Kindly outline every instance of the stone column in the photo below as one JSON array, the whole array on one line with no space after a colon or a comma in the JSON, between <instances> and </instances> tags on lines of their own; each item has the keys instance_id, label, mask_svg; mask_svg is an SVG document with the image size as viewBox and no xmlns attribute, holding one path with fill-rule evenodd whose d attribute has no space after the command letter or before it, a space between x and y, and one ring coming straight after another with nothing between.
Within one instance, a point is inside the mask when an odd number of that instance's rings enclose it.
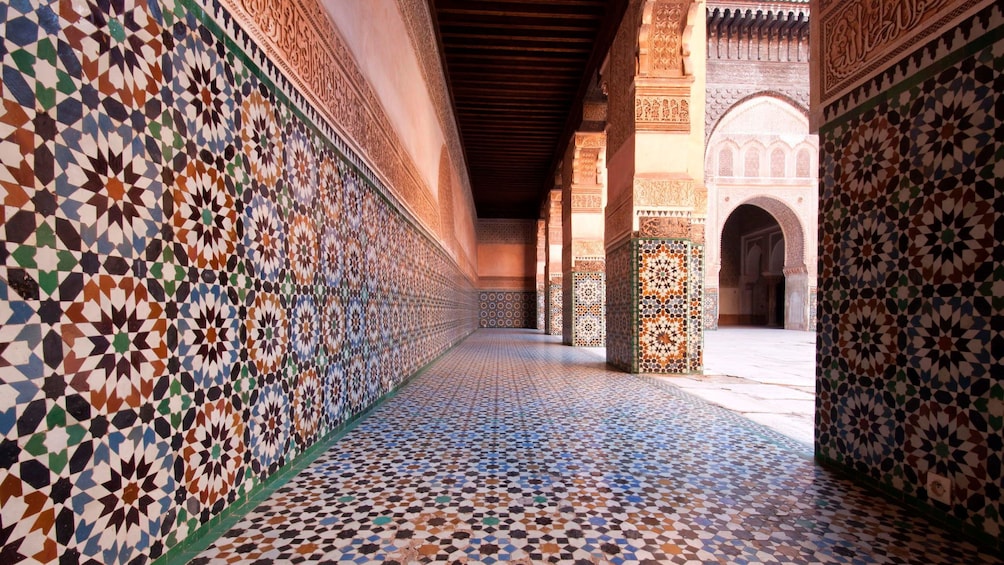
<instances>
[{"instance_id":1,"label":"stone column","mask_svg":"<svg viewBox=\"0 0 1004 565\"><path fill-rule=\"evenodd\" d=\"M545 334L562 336L562 267L561 263L562 245L561 199L562 195L559 183L558 188L551 190L546 203L546 235L547 257L545 264L545 277L547 284L547 318L545 322Z\"/></svg>"},{"instance_id":2,"label":"stone column","mask_svg":"<svg viewBox=\"0 0 1004 565\"><path fill-rule=\"evenodd\" d=\"M633 0L612 46L604 77L608 93L609 121L607 131L608 200L605 233L607 285L607 359L609 364L627 371L643 373L695 373L703 370L703 244L707 199L704 183L704 109L705 13L703 3L654 0Z\"/></svg>"},{"instance_id":3,"label":"stone column","mask_svg":"<svg viewBox=\"0 0 1004 565\"><path fill-rule=\"evenodd\" d=\"M605 347L605 279L603 234L604 230L603 203L605 188L605 133L580 131L573 136L564 161L562 202L564 242L562 258L563 268L563 342L568 345L587 347Z\"/></svg>"}]
</instances>

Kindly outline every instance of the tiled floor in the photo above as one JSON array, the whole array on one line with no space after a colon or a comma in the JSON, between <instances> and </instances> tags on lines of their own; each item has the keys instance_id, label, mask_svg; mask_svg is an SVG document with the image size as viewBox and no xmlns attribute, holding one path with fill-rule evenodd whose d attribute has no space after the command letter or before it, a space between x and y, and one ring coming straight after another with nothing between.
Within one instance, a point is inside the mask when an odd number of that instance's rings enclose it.
<instances>
[{"instance_id":1,"label":"tiled floor","mask_svg":"<svg viewBox=\"0 0 1004 565\"><path fill-rule=\"evenodd\" d=\"M610 372L592 355L528 330L482 330L465 341L386 403L193 561L197 563L277 562L388 563L458 562L571 563L975 563L995 561L943 530L814 466L809 448L658 380Z\"/></svg>"}]
</instances>

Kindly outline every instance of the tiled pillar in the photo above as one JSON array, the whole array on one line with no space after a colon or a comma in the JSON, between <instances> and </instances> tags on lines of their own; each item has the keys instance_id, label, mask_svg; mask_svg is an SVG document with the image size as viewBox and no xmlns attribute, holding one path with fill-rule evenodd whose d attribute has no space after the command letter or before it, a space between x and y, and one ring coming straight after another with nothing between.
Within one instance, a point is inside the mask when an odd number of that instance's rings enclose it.
<instances>
[{"instance_id":1,"label":"tiled pillar","mask_svg":"<svg viewBox=\"0 0 1004 565\"><path fill-rule=\"evenodd\" d=\"M605 181L605 134L601 132L580 131L575 134L568 147L563 174L562 224L564 235L563 254L563 342L572 346L605 347L605 284L603 234L604 221L603 212ZM605 104L600 106L605 116Z\"/></svg>"},{"instance_id":2,"label":"tiled pillar","mask_svg":"<svg viewBox=\"0 0 1004 565\"><path fill-rule=\"evenodd\" d=\"M602 257L594 260L577 259L573 267L570 301L573 319L571 344L580 347L606 347L606 286L605 263Z\"/></svg>"},{"instance_id":3,"label":"tiled pillar","mask_svg":"<svg viewBox=\"0 0 1004 565\"><path fill-rule=\"evenodd\" d=\"M611 365L635 373L693 373L703 371L704 263L704 228L708 195L703 183L704 113L704 73L694 73L692 63L705 60L705 12L697 2L633 1L612 46L604 80L607 87L609 120L607 130L608 195L605 216L607 307L607 360Z\"/></svg>"},{"instance_id":4,"label":"tiled pillar","mask_svg":"<svg viewBox=\"0 0 1004 565\"><path fill-rule=\"evenodd\" d=\"M545 332L549 335L562 335L562 268L561 261L562 245L561 206L562 193L560 187L551 191L545 204L546 212L546 233L547 259L545 263L545 278L547 285L547 316L545 322Z\"/></svg>"}]
</instances>

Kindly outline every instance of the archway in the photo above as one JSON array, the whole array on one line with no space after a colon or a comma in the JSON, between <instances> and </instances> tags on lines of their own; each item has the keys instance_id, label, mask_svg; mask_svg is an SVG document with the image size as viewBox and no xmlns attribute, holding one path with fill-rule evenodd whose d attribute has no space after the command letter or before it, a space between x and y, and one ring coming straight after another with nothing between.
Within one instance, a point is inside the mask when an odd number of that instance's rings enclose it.
<instances>
[{"instance_id":1,"label":"archway","mask_svg":"<svg viewBox=\"0 0 1004 565\"><path fill-rule=\"evenodd\" d=\"M708 189L707 255L705 328L714 330L719 325L753 324L804 330L814 328L813 305L815 287L816 249L817 182L811 164L817 152L817 138L809 132L807 113L804 109L767 92L761 92L743 99L728 109L712 128L705 156L705 176ZM756 206L772 218L783 237L761 243L761 258L765 265L770 257L775 257L773 270L760 270L756 284L770 282L770 288L758 288L760 314L741 307L740 300L754 300L747 287L745 298L729 284L730 273L721 256L725 222L743 204ZM750 283L752 274L748 272L746 283ZM778 257L783 258L778 269Z\"/></svg>"},{"instance_id":2,"label":"archway","mask_svg":"<svg viewBox=\"0 0 1004 565\"><path fill-rule=\"evenodd\" d=\"M720 299L719 326L757 326L782 327L784 320L783 289L784 285L783 266L784 238L779 224L767 211L759 207L749 204L740 206L729 216L723 228L721 238L721 268L719 274L719 287ZM782 293L781 304L777 303L778 292Z\"/></svg>"},{"instance_id":3,"label":"archway","mask_svg":"<svg viewBox=\"0 0 1004 565\"><path fill-rule=\"evenodd\" d=\"M724 326L737 325L774 327L803 330L808 329L809 322L808 293L808 279L804 256L805 235L795 213L784 204L770 197L760 196L748 200L729 211L718 239L720 243L718 272L719 312L718 324Z\"/></svg>"}]
</instances>

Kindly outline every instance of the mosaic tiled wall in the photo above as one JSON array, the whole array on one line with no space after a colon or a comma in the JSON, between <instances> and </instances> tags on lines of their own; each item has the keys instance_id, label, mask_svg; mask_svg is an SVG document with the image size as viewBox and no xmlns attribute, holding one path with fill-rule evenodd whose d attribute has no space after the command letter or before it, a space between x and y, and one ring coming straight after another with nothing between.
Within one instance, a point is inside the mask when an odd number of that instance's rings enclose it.
<instances>
[{"instance_id":1,"label":"mosaic tiled wall","mask_svg":"<svg viewBox=\"0 0 1004 565\"><path fill-rule=\"evenodd\" d=\"M472 286L440 249L375 190L359 158L341 152L342 143L243 37L229 38L185 1L2 3L0 10L3 114L0 118L0 371L0 561L120 563L162 555L330 431L474 329L478 304Z\"/></svg>"},{"instance_id":2,"label":"mosaic tiled wall","mask_svg":"<svg viewBox=\"0 0 1004 565\"><path fill-rule=\"evenodd\" d=\"M546 329L546 305L547 293L543 287L539 287L536 292L536 302L537 306L536 315L536 328L542 330Z\"/></svg>"},{"instance_id":3,"label":"mosaic tiled wall","mask_svg":"<svg viewBox=\"0 0 1004 565\"><path fill-rule=\"evenodd\" d=\"M606 347L605 314L606 286L604 272L579 272L572 275L571 313L573 322L572 327L572 345L582 347Z\"/></svg>"},{"instance_id":4,"label":"mosaic tiled wall","mask_svg":"<svg viewBox=\"0 0 1004 565\"><path fill-rule=\"evenodd\" d=\"M719 292L717 288L712 288L706 287L704 301L704 330L718 330L719 299Z\"/></svg>"},{"instance_id":5,"label":"mosaic tiled wall","mask_svg":"<svg viewBox=\"0 0 1004 565\"><path fill-rule=\"evenodd\" d=\"M701 346L703 339L703 247L684 240L656 239L640 239L636 241L638 309L638 373L687 373L700 370Z\"/></svg>"},{"instance_id":6,"label":"mosaic tiled wall","mask_svg":"<svg viewBox=\"0 0 1004 565\"><path fill-rule=\"evenodd\" d=\"M1004 74L1004 19L998 2L852 93L843 101L865 100L858 109L827 123L821 130L820 266L816 444L817 454L921 501L928 501L927 474L936 472L952 480L952 504L930 503L1000 543L1002 538L1002 454L1004 450L1004 378L1001 371L1004 263L1001 228L1004 200L1001 181ZM870 90L884 81L891 87Z\"/></svg>"},{"instance_id":7,"label":"mosaic tiled wall","mask_svg":"<svg viewBox=\"0 0 1004 565\"><path fill-rule=\"evenodd\" d=\"M562 336L563 305L562 296L562 285L559 280L558 282L549 284L548 289L548 335Z\"/></svg>"},{"instance_id":8,"label":"mosaic tiled wall","mask_svg":"<svg viewBox=\"0 0 1004 565\"><path fill-rule=\"evenodd\" d=\"M689 373L703 370L704 289L703 280L703 246L681 239L636 238L607 255L607 360L615 366L631 372L650 373Z\"/></svg>"},{"instance_id":9,"label":"mosaic tiled wall","mask_svg":"<svg viewBox=\"0 0 1004 565\"><path fill-rule=\"evenodd\" d=\"M561 299L562 311L562 315L561 319L562 325L560 333L562 337L562 344L567 345L572 345L574 332L573 327L575 318L573 308L574 306L572 292L573 294L574 281L572 276L562 276L562 294Z\"/></svg>"},{"instance_id":10,"label":"mosaic tiled wall","mask_svg":"<svg viewBox=\"0 0 1004 565\"><path fill-rule=\"evenodd\" d=\"M637 334L634 330L636 296L633 271L631 267L634 256L632 243L629 239L616 248L606 250L606 350L608 363L616 368L630 372L634 370L634 352L637 342Z\"/></svg>"},{"instance_id":11,"label":"mosaic tiled wall","mask_svg":"<svg viewBox=\"0 0 1004 565\"><path fill-rule=\"evenodd\" d=\"M488 290L479 292L479 325L483 328L533 328L536 321L536 291L526 291Z\"/></svg>"}]
</instances>

